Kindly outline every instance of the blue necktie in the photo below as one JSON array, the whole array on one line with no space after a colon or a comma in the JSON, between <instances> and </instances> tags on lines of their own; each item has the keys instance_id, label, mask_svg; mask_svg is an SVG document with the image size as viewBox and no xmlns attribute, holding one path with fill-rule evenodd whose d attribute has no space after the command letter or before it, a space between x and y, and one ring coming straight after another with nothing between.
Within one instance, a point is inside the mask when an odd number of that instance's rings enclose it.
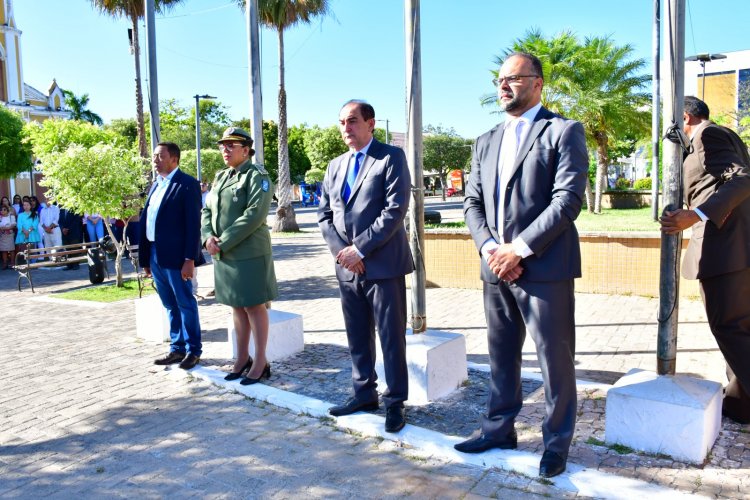
<instances>
[{"instance_id":1,"label":"blue necktie","mask_svg":"<svg viewBox=\"0 0 750 500\"><path fill-rule=\"evenodd\" d=\"M347 175L346 182L343 191L343 197L346 203L348 202L352 191L354 187L360 166L360 158L363 154L361 152L357 152L355 158L355 162L353 168L349 169Z\"/></svg>"}]
</instances>

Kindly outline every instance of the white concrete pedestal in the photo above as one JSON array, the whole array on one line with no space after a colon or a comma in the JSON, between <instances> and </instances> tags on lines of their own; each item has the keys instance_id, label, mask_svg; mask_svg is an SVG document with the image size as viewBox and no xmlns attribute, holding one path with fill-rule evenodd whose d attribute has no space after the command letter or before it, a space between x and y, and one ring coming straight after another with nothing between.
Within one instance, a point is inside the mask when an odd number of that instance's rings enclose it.
<instances>
[{"instance_id":1,"label":"white concrete pedestal","mask_svg":"<svg viewBox=\"0 0 750 500\"><path fill-rule=\"evenodd\" d=\"M269 362L290 356L304 350L304 334L303 323L301 315L270 309L269 314L269 336L266 351L266 356ZM237 355L237 342L231 312L228 321L228 340L229 346L228 353L235 359ZM255 356L255 349L252 335L249 344L249 351L251 356Z\"/></svg>"},{"instance_id":2,"label":"white concrete pedestal","mask_svg":"<svg viewBox=\"0 0 750 500\"><path fill-rule=\"evenodd\" d=\"M649 453L669 455L676 459L701 464L718 436L721 423L722 388L720 383L683 376L660 376L652 372L636 369L632 369L607 392L605 441L609 444L620 444Z\"/></svg>"},{"instance_id":3,"label":"white concrete pedestal","mask_svg":"<svg viewBox=\"0 0 750 500\"><path fill-rule=\"evenodd\" d=\"M409 392L408 403L414 405L422 405L446 396L461 387L462 383L468 379L465 338L462 334L436 330L429 330L425 333L415 335L408 329L406 337L406 354L409 377ZM385 376L382 353L380 347L379 339L376 339L377 351L376 372L378 376L378 388L382 391L387 387Z\"/></svg>"},{"instance_id":4,"label":"white concrete pedestal","mask_svg":"<svg viewBox=\"0 0 750 500\"><path fill-rule=\"evenodd\" d=\"M169 321L168 314L157 294L152 294L135 300L136 328L137 337L141 338L147 341L156 343L171 342Z\"/></svg>"}]
</instances>

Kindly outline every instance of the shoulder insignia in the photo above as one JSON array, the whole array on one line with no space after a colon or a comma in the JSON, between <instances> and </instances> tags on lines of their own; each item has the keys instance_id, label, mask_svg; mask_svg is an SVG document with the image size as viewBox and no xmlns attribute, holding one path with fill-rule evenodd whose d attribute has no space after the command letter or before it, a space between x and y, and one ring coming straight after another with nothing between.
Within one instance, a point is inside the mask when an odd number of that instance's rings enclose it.
<instances>
[{"instance_id":1,"label":"shoulder insignia","mask_svg":"<svg viewBox=\"0 0 750 500\"><path fill-rule=\"evenodd\" d=\"M269 190L270 184L268 179L262 179L261 184L261 189L265 192L267 192Z\"/></svg>"},{"instance_id":2,"label":"shoulder insignia","mask_svg":"<svg viewBox=\"0 0 750 500\"><path fill-rule=\"evenodd\" d=\"M258 164L254 164L254 165L258 172L264 175L268 175L268 171L265 169L263 165Z\"/></svg>"}]
</instances>

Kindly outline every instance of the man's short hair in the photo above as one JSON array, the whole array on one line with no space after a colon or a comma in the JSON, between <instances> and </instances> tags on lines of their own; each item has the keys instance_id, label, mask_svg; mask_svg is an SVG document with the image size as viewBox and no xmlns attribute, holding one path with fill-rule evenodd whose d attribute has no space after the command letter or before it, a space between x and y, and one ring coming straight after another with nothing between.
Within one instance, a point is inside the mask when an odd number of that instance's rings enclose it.
<instances>
[{"instance_id":1,"label":"man's short hair","mask_svg":"<svg viewBox=\"0 0 750 500\"><path fill-rule=\"evenodd\" d=\"M710 112L708 107L706 103L696 97L692 96L685 96L684 101L684 112L690 115L695 116L699 118L705 119L709 119Z\"/></svg>"},{"instance_id":2,"label":"man's short hair","mask_svg":"<svg viewBox=\"0 0 750 500\"><path fill-rule=\"evenodd\" d=\"M354 104L359 111L362 117L366 121L375 118L375 111L372 105L363 100L355 99L351 99L345 103L341 108L342 109L349 105Z\"/></svg>"},{"instance_id":3,"label":"man's short hair","mask_svg":"<svg viewBox=\"0 0 750 500\"><path fill-rule=\"evenodd\" d=\"M534 73L543 79L544 77L542 63L540 59L534 55L529 53L523 52L511 52L505 59L506 61L512 57L520 57L526 60L531 63Z\"/></svg>"},{"instance_id":4,"label":"man's short hair","mask_svg":"<svg viewBox=\"0 0 750 500\"><path fill-rule=\"evenodd\" d=\"M181 152L179 147L176 143L170 142L161 142L156 145L161 146L167 149L168 152L171 157L176 157L179 164L180 156Z\"/></svg>"}]
</instances>

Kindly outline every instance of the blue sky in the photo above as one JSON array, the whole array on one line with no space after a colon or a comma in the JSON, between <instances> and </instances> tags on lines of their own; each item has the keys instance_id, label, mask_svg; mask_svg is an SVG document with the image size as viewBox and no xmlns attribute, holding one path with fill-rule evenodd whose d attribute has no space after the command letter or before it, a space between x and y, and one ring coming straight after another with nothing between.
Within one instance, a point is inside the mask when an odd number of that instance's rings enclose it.
<instances>
[{"instance_id":1,"label":"blue sky","mask_svg":"<svg viewBox=\"0 0 750 500\"><path fill-rule=\"evenodd\" d=\"M422 28L423 123L451 127L465 137L475 137L493 126L501 118L479 104L480 96L493 91L490 72L494 57L535 26L548 35L569 29L581 37L609 35L619 44L632 44L636 57L651 59L653 0L539 0L533 3L492 0L422 0L421 4ZM289 123L327 126L335 123L341 103L351 98L364 98L374 105L378 119L389 119L391 130L405 131L404 13L402 0L331 0L332 16L285 32L287 94ZM127 42L128 21L99 15L86 0L14 0L16 24L21 31L25 82L44 91L54 77L63 88L90 95L90 108L106 120L134 116L134 64ZM194 94L216 95L234 119L250 116L248 92L247 47L244 16L232 0L189 0L156 20L159 98L172 98L192 107ZM746 26L750 15L749 0L688 0L685 53L722 52L750 49ZM277 119L278 63L276 32L261 29L264 119Z\"/></svg>"}]
</instances>

